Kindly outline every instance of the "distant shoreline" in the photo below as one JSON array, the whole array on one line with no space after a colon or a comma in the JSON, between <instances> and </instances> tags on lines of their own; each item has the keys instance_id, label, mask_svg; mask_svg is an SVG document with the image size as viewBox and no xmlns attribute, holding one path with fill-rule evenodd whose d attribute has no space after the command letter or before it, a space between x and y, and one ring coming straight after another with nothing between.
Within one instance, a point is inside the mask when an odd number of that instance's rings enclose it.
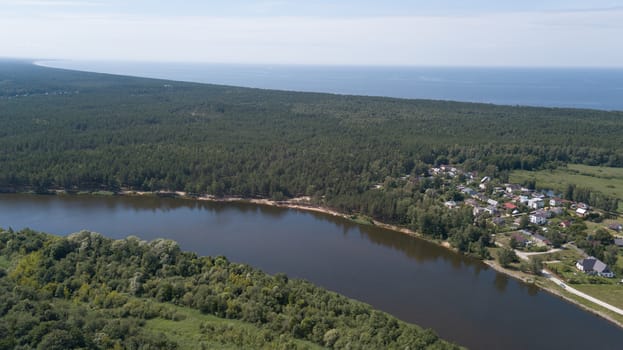
<instances>
[{"instance_id":1,"label":"distant shoreline","mask_svg":"<svg viewBox=\"0 0 623 350\"><path fill-rule=\"evenodd\" d=\"M382 66L297 65L269 64L184 63L180 62L167 63L143 62L59 60L34 60L32 64L42 67L176 81L274 90L405 99L413 99L529 107L591 109L606 111L623 111L623 90L616 80L623 81L623 68L485 67L403 66L390 67Z\"/></svg>"}]
</instances>

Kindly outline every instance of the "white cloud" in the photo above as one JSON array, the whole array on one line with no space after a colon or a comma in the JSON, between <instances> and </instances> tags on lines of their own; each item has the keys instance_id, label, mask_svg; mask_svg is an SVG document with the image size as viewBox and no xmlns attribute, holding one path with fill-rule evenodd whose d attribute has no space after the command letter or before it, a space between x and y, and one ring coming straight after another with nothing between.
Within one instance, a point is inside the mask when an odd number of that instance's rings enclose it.
<instances>
[{"instance_id":1,"label":"white cloud","mask_svg":"<svg viewBox=\"0 0 623 350\"><path fill-rule=\"evenodd\" d=\"M38 18L10 17L0 21L0 32L5 33L0 50L0 56L40 57L51 58L224 62L249 63L353 64L412 65L492 65L533 66L620 66L623 61L623 50L617 42L623 35L623 10L581 12L492 14L454 17L428 16L354 18L276 17L269 18L177 17L152 17L80 14L52 15Z\"/></svg>"}]
</instances>

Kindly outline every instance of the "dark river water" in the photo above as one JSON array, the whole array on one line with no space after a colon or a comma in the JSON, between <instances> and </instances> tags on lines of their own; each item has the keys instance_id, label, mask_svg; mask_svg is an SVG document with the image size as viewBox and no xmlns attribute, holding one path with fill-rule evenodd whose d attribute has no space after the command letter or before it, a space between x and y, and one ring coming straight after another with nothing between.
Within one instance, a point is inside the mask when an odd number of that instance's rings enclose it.
<instances>
[{"instance_id":1,"label":"dark river water","mask_svg":"<svg viewBox=\"0 0 623 350\"><path fill-rule=\"evenodd\" d=\"M135 235L147 240L162 237L177 240L182 248L203 255L225 255L232 261L248 263L269 273L284 272L293 277L303 278L323 287L365 302L405 320L435 330L441 337L475 349L623 349L623 331L606 321L544 292L498 273L478 261L454 254L433 244L385 229L358 225L342 219L308 212L238 203L213 203L161 198L0 195L0 227L19 229L27 227L55 234L64 235L84 229L92 230L113 238Z\"/></svg>"}]
</instances>

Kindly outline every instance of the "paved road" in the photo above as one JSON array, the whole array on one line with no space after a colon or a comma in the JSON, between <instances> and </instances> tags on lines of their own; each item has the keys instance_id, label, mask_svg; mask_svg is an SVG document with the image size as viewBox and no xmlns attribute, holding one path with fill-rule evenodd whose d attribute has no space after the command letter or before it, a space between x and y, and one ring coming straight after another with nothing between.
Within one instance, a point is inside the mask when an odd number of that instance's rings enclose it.
<instances>
[{"instance_id":1,"label":"paved road","mask_svg":"<svg viewBox=\"0 0 623 350\"><path fill-rule=\"evenodd\" d=\"M532 256L551 253L557 252L562 250L559 248L556 249L552 249L544 252L524 252L516 250L515 251L516 255L521 259L525 260L529 260L529 257Z\"/></svg>"},{"instance_id":2,"label":"paved road","mask_svg":"<svg viewBox=\"0 0 623 350\"><path fill-rule=\"evenodd\" d=\"M542 271L542 275L554 283L566 290L566 291L581 297L603 307L612 311L620 315L623 315L623 310L600 300L569 286L559 279L555 277L547 270L543 269Z\"/></svg>"}]
</instances>

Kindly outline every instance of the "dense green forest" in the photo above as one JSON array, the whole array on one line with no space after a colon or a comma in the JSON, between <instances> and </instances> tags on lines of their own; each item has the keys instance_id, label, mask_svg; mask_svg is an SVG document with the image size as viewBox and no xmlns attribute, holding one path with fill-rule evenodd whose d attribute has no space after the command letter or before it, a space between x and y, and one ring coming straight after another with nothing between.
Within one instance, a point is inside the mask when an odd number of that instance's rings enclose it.
<instances>
[{"instance_id":1,"label":"dense green forest","mask_svg":"<svg viewBox=\"0 0 623 350\"><path fill-rule=\"evenodd\" d=\"M469 211L447 211L442 202L462 195L447 191L442 181L420 176L432 166L443 164L461 164L463 169L506 180L510 170L552 167L568 162L623 167L623 112L551 108L518 107L441 101L415 100L277 91L177 82L80 72L40 67L26 62L4 60L0 65L0 191L97 190L177 190L195 194L228 195L279 199L310 195L315 203L349 213L363 214L390 223L404 225L435 238L448 239L456 248L485 257L490 239L485 221L472 226L474 219ZM371 189L378 184L383 184L383 190Z\"/></svg>"},{"instance_id":2,"label":"dense green forest","mask_svg":"<svg viewBox=\"0 0 623 350\"><path fill-rule=\"evenodd\" d=\"M493 105L274 91L125 77L50 69L19 62L3 61L0 67L0 187L45 189L55 187L153 190L166 189L210 194L273 197L305 195L324 196L331 199L362 194L374 184L406 174L418 175L429 165L446 163L463 164L466 169L497 173L512 169L533 169L550 162L576 162L594 165L623 166L623 112L498 106Z\"/></svg>"},{"instance_id":3,"label":"dense green forest","mask_svg":"<svg viewBox=\"0 0 623 350\"><path fill-rule=\"evenodd\" d=\"M432 332L400 321L367 305L319 288L301 280L292 280L283 275L270 276L246 265L232 263L223 257L200 257L193 253L181 251L176 243L168 240L142 241L136 238L113 240L85 231L62 238L26 230L18 232L0 230L0 349L71 349L78 348L101 349L164 349L189 348L189 341L179 334L185 329L194 342L192 348L269 348L294 349L298 348L399 349L459 349L441 340ZM193 317L192 322L185 322L188 317Z\"/></svg>"}]
</instances>

